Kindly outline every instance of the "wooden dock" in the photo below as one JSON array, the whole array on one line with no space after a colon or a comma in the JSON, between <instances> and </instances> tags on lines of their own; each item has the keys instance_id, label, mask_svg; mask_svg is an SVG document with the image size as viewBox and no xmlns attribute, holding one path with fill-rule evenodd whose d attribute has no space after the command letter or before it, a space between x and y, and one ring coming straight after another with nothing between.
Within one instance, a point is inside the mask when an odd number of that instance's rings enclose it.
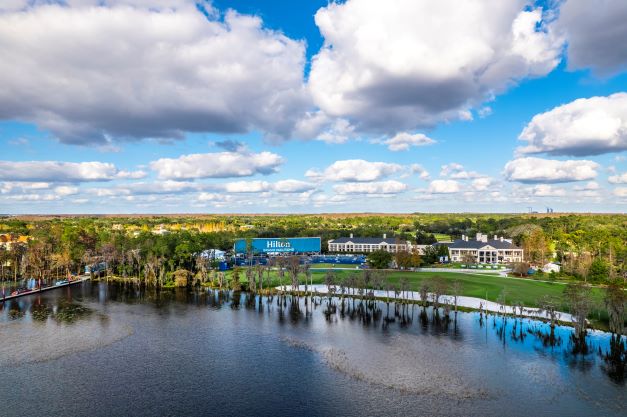
<instances>
[{"instance_id":1,"label":"wooden dock","mask_svg":"<svg viewBox=\"0 0 627 417\"><path fill-rule=\"evenodd\" d=\"M0 303L13 299L19 298L19 297L38 294L42 292L60 288L68 287L69 286L84 282L90 279L90 275L82 275L76 279L63 284L50 286L32 290L27 292L25 292L15 295L7 295L4 297L0 297Z\"/></svg>"}]
</instances>

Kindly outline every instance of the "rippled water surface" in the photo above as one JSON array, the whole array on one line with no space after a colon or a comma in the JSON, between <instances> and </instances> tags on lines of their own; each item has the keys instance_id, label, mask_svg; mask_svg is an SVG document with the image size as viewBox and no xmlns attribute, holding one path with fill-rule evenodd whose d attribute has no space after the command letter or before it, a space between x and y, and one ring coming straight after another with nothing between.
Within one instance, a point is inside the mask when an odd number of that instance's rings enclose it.
<instances>
[{"instance_id":1,"label":"rippled water surface","mask_svg":"<svg viewBox=\"0 0 627 417\"><path fill-rule=\"evenodd\" d=\"M627 388L616 368L601 355L609 349L609 334L594 331L589 338L589 354L573 355L569 328L557 328L555 343L549 343L547 326L536 321L479 317L477 313L458 313L456 321L435 320L432 310L413 306L321 298L297 300L226 294L209 291L181 291L143 292L112 285L86 282L71 288L65 288L0 304L0 415L186 415L252 415L256 416L319 415L611 415L624 416L627 412Z\"/></svg>"}]
</instances>

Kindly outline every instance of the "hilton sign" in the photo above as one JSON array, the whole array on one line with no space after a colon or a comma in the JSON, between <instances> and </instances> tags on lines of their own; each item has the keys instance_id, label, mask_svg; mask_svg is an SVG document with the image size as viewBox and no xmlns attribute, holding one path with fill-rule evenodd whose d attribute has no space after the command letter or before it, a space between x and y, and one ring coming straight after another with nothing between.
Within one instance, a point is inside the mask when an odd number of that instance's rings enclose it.
<instances>
[{"instance_id":1,"label":"hilton sign","mask_svg":"<svg viewBox=\"0 0 627 417\"><path fill-rule=\"evenodd\" d=\"M284 241L270 240L266 242L266 248L279 249L286 249L291 248L290 242L288 241Z\"/></svg>"},{"instance_id":2,"label":"hilton sign","mask_svg":"<svg viewBox=\"0 0 627 417\"><path fill-rule=\"evenodd\" d=\"M243 239L237 239L234 246L234 251L241 254L252 253L256 254L263 253L271 254L282 253L293 253L297 254L314 253L319 253L321 249L321 241L319 237L312 238L310 237L299 237L297 238L265 238Z\"/></svg>"}]
</instances>

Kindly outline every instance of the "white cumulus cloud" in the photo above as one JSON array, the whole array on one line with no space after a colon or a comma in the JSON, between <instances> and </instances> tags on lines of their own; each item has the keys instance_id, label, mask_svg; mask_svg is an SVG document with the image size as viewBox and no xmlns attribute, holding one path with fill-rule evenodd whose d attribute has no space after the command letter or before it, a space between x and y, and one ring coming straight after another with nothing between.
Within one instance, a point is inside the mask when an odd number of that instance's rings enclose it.
<instances>
[{"instance_id":1,"label":"white cumulus cloud","mask_svg":"<svg viewBox=\"0 0 627 417\"><path fill-rule=\"evenodd\" d=\"M423 134L418 133L416 134L412 134L405 132L401 132L390 138L381 142L382 143L388 146L388 149L395 152L400 151L408 151L412 147L417 147L430 145L437 142Z\"/></svg>"},{"instance_id":2,"label":"white cumulus cloud","mask_svg":"<svg viewBox=\"0 0 627 417\"><path fill-rule=\"evenodd\" d=\"M422 165L418 164L412 164L410 167L410 171L412 174L416 174L421 179L425 180L429 179L430 175L429 173Z\"/></svg>"},{"instance_id":3,"label":"white cumulus cloud","mask_svg":"<svg viewBox=\"0 0 627 417\"><path fill-rule=\"evenodd\" d=\"M333 189L337 194L397 194L406 190L407 190L407 185L401 182L393 180L388 181L361 183L357 182L351 183L339 184L334 186Z\"/></svg>"},{"instance_id":4,"label":"white cumulus cloud","mask_svg":"<svg viewBox=\"0 0 627 417\"><path fill-rule=\"evenodd\" d=\"M627 69L627 50L624 46L627 35L627 2L623 0L564 0L560 6L559 17L556 24L556 29L564 33L568 40L568 69L579 69L590 68L597 73L604 75L614 74Z\"/></svg>"},{"instance_id":5,"label":"white cumulus cloud","mask_svg":"<svg viewBox=\"0 0 627 417\"><path fill-rule=\"evenodd\" d=\"M224 184L224 191L231 193L259 193L268 191L272 188L269 182L263 181L237 181Z\"/></svg>"},{"instance_id":6,"label":"white cumulus cloud","mask_svg":"<svg viewBox=\"0 0 627 417\"><path fill-rule=\"evenodd\" d=\"M305 175L310 178L314 179L332 181L359 182L364 182L375 181L401 171L403 169L401 165L393 163L377 162L372 162L364 160L357 159L353 160L344 160L336 161L321 172L314 170L307 171Z\"/></svg>"},{"instance_id":7,"label":"white cumulus cloud","mask_svg":"<svg viewBox=\"0 0 627 417\"><path fill-rule=\"evenodd\" d=\"M600 188L599 184L595 181L589 181L589 182L583 185L578 186L574 186L573 189L577 191L596 191L600 189Z\"/></svg>"},{"instance_id":8,"label":"white cumulus cloud","mask_svg":"<svg viewBox=\"0 0 627 417\"><path fill-rule=\"evenodd\" d=\"M504 173L507 180L525 183L555 183L581 181L594 179L597 175L597 170L600 166L596 162L588 160L568 160L564 161L556 160L550 160L532 157L526 157L517 159L508 162L505 166Z\"/></svg>"},{"instance_id":9,"label":"white cumulus cloud","mask_svg":"<svg viewBox=\"0 0 627 417\"><path fill-rule=\"evenodd\" d=\"M312 190L316 188L316 185L309 182L297 180L289 179L285 180L277 181L273 186L274 190L280 193L300 193Z\"/></svg>"},{"instance_id":10,"label":"white cumulus cloud","mask_svg":"<svg viewBox=\"0 0 627 417\"><path fill-rule=\"evenodd\" d=\"M461 190L459 182L454 180L434 180L430 183L427 191L432 194L450 194L459 192Z\"/></svg>"},{"instance_id":11,"label":"white cumulus cloud","mask_svg":"<svg viewBox=\"0 0 627 417\"><path fill-rule=\"evenodd\" d=\"M526 146L518 148L518 152L523 154L536 153L546 153L554 155L569 155L578 156L595 155L612 152L627 150L627 93L617 93L606 97L583 98L555 108L547 112L536 115L520 134L519 139L528 142Z\"/></svg>"},{"instance_id":12,"label":"white cumulus cloud","mask_svg":"<svg viewBox=\"0 0 627 417\"><path fill-rule=\"evenodd\" d=\"M471 184L473 190L478 191L485 191L493 187L494 185L494 180L491 178L485 177L481 177L483 178L478 178L473 180Z\"/></svg>"},{"instance_id":13,"label":"white cumulus cloud","mask_svg":"<svg viewBox=\"0 0 627 417\"><path fill-rule=\"evenodd\" d=\"M22 162L4 161L0 161L0 180L13 181L42 182L74 182L107 181L112 180L118 172L117 168L111 163L95 162L82 162L78 163L70 162L46 161L28 161Z\"/></svg>"},{"instance_id":14,"label":"white cumulus cloud","mask_svg":"<svg viewBox=\"0 0 627 417\"><path fill-rule=\"evenodd\" d=\"M449 177L453 179L470 179L484 177L480 174L478 172L465 170L463 165L455 162L441 166L440 176L445 177Z\"/></svg>"},{"instance_id":15,"label":"white cumulus cloud","mask_svg":"<svg viewBox=\"0 0 627 417\"><path fill-rule=\"evenodd\" d=\"M627 172L624 173L615 175L608 177L608 181L612 184L627 184Z\"/></svg>"},{"instance_id":16,"label":"white cumulus cloud","mask_svg":"<svg viewBox=\"0 0 627 417\"><path fill-rule=\"evenodd\" d=\"M535 186L530 190L533 196L542 197L561 197L566 196L566 191L564 188L558 187L548 184L539 184Z\"/></svg>"},{"instance_id":17,"label":"white cumulus cloud","mask_svg":"<svg viewBox=\"0 0 627 417\"><path fill-rule=\"evenodd\" d=\"M376 0L348 0L341 3L333 2L316 12L315 21L324 39L324 46L313 59L308 86L316 105L328 115L346 118L360 130L386 132L412 129L446 120L471 118L470 110L517 81L530 76L541 76L550 72L559 62L563 41L554 36L540 9L529 9L527 0L476 0L460 2L456 0L390 0L383 2Z\"/></svg>"},{"instance_id":18,"label":"white cumulus cloud","mask_svg":"<svg viewBox=\"0 0 627 417\"><path fill-rule=\"evenodd\" d=\"M54 188L54 190L55 194L62 197L72 195L78 194L79 190L78 187L72 186L59 186Z\"/></svg>"},{"instance_id":19,"label":"white cumulus cloud","mask_svg":"<svg viewBox=\"0 0 627 417\"><path fill-rule=\"evenodd\" d=\"M279 167L283 162L283 158L275 153L265 151L260 153L240 152L225 152L183 155L178 158L162 158L150 163L150 168L155 171L160 179L173 179L177 180L207 178L220 178L252 176L256 174L268 175L277 172Z\"/></svg>"},{"instance_id":20,"label":"white cumulus cloud","mask_svg":"<svg viewBox=\"0 0 627 417\"><path fill-rule=\"evenodd\" d=\"M0 78L4 84L0 91L0 119L28 121L48 130L65 143L104 145L116 139L181 138L187 132L246 132L254 129L264 131L270 139L289 137L297 120L311 104L304 83L305 44L263 27L261 18L228 11L223 16L206 2L182 1L110 1L69 1L64 5L37 1L20 11L0 10ZM197 8L204 7L206 15Z\"/></svg>"},{"instance_id":21,"label":"white cumulus cloud","mask_svg":"<svg viewBox=\"0 0 627 417\"><path fill-rule=\"evenodd\" d=\"M116 178L123 179L141 179L145 178L148 174L145 171L141 170L133 171L121 170L116 174Z\"/></svg>"}]
</instances>

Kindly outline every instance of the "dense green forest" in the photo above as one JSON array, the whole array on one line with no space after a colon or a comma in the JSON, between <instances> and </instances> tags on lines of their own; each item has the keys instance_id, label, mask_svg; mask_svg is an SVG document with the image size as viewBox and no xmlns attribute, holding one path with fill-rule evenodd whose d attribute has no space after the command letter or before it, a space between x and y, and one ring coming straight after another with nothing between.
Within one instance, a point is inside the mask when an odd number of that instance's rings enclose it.
<instances>
[{"instance_id":1,"label":"dense green forest","mask_svg":"<svg viewBox=\"0 0 627 417\"><path fill-rule=\"evenodd\" d=\"M404 215L330 214L326 215L237 215L157 216L37 216L0 218L0 235L15 243L0 247L0 274L3 279L16 278L23 275L38 276L66 271L80 272L86 264L106 259L116 274L145 275L147 270L154 274L169 273L180 269L197 271L199 261L197 254L208 248L231 249L235 239L242 237L288 237L321 236L325 252L327 240L350 234L367 237L386 235L418 243L430 243L444 235L453 239L479 232L510 237L525 250L528 262L538 264L551 260L562 262L564 274L595 282L602 282L609 276L623 277L627 252L627 214L539 214L520 215L498 214L410 214Z\"/></svg>"}]
</instances>

